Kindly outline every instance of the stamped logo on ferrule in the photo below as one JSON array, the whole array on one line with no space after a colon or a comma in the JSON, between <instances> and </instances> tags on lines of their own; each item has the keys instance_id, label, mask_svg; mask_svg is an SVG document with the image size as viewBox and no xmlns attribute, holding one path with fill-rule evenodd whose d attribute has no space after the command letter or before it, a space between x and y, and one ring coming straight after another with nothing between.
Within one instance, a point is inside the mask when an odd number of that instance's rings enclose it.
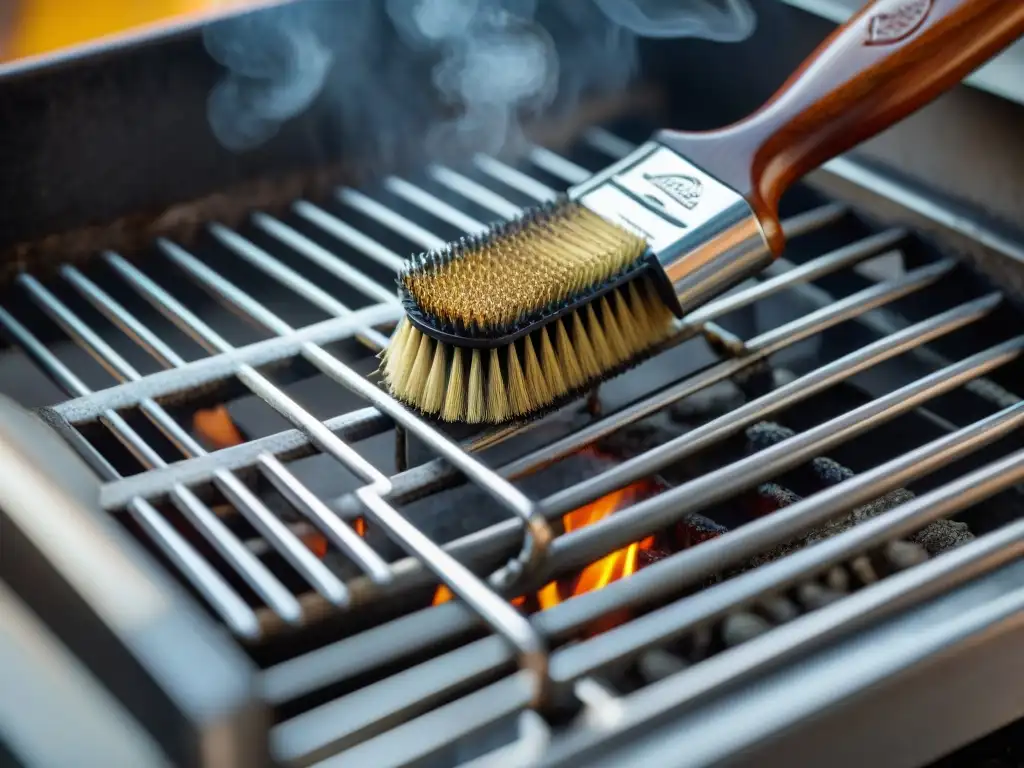
<instances>
[{"instance_id":1,"label":"stamped logo on ferrule","mask_svg":"<svg viewBox=\"0 0 1024 768\"><path fill-rule=\"evenodd\" d=\"M703 191L703 186L699 180L691 176L663 174L658 175L645 173L643 178L667 194L674 200L689 210L693 210L699 202Z\"/></svg>"}]
</instances>

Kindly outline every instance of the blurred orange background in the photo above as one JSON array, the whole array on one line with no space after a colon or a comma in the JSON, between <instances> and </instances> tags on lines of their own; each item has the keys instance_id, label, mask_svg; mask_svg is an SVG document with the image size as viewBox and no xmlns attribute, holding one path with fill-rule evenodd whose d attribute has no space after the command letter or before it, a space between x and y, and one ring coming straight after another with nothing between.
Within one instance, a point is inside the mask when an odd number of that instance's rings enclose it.
<instances>
[{"instance_id":1,"label":"blurred orange background","mask_svg":"<svg viewBox=\"0 0 1024 768\"><path fill-rule=\"evenodd\" d=\"M0 61L10 61L55 51L124 32L185 19L191 16L210 15L236 8L272 4L266 0L77 0L0 0Z\"/></svg>"}]
</instances>

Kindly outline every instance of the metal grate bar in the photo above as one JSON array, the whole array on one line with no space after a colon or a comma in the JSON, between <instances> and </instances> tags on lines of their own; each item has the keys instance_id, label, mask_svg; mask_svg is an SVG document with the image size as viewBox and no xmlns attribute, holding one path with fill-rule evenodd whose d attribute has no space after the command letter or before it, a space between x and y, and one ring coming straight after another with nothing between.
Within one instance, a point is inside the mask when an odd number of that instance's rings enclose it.
<instances>
[{"instance_id":1,"label":"metal grate bar","mask_svg":"<svg viewBox=\"0 0 1024 768\"><path fill-rule=\"evenodd\" d=\"M305 578L315 585L326 598L338 605L347 605L348 595L340 581L299 541L292 532L229 471L219 467L213 473L214 482L245 516ZM359 567L376 581L386 584L387 576L382 576L381 559L362 542L354 545L353 540L360 537L340 521L323 515L319 506L308 504L308 498L296 506L326 535L337 542ZM241 366L237 373L253 391L268 400L302 415L303 425L308 428L311 421L315 423L315 429L331 434L324 424L313 418L251 367ZM158 307L180 327L190 326L191 313L176 299L160 289L150 280L133 280L133 285L147 301ZM190 335L221 351L230 351L230 345L201 321L190 327ZM270 469L277 481L288 487L300 485L290 472L277 462L268 465L267 456L260 456L263 466ZM368 477L376 477L376 470L350 449L343 460L347 467L355 466ZM193 265L193 257L169 242L165 247L184 264ZM228 293L239 301L245 294L231 286ZM204 267L201 273L203 277L220 278ZM133 268L133 276L141 274Z\"/></svg>"},{"instance_id":2,"label":"metal grate bar","mask_svg":"<svg viewBox=\"0 0 1024 768\"><path fill-rule=\"evenodd\" d=\"M153 470L143 475L132 476L109 484L102 489L101 502L107 510L116 511L124 507L130 499L140 497L154 500L162 498L177 484L191 485L207 481L218 468L234 470L255 466L262 454L270 454L281 458L309 455L311 442L305 433L295 428L285 431L236 446L222 449L213 454L177 462L163 469ZM393 425L390 419L373 408L365 408L323 421L326 427L344 440L356 441L384 432Z\"/></svg>"},{"instance_id":3,"label":"metal grate bar","mask_svg":"<svg viewBox=\"0 0 1024 768\"><path fill-rule=\"evenodd\" d=\"M313 204L305 201L299 201L292 208L296 214L319 227L339 240L358 250L394 272L398 271L407 263L405 259L348 224Z\"/></svg>"},{"instance_id":4,"label":"metal grate bar","mask_svg":"<svg viewBox=\"0 0 1024 768\"><path fill-rule=\"evenodd\" d=\"M1024 335L960 361L824 423L731 464L676 487L651 499L623 509L595 524L567 533L551 545L551 560L565 567L582 566L607 552L629 544L692 513L783 473L874 427L1019 357L1024 349Z\"/></svg>"},{"instance_id":5,"label":"metal grate bar","mask_svg":"<svg viewBox=\"0 0 1024 768\"><path fill-rule=\"evenodd\" d=\"M382 286L329 251L280 221L262 213L255 213L252 218L253 222L264 231L329 273L342 280L373 300L384 303L397 303L395 292Z\"/></svg>"},{"instance_id":6,"label":"metal grate bar","mask_svg":"<svg viewBox=\"0 0 1024 768\"><path fill-rule=\"evenodd\" d=\"M581 183L591 177L591 172L584 168L543 147L535 146L528 151L527 156L534 165L572 185Z\"/></svg>"},{"instance_id":7,"label":"metal grate bar","mask_svg":"<svg viewBox=\"0 0 1024 768\"><path fill-rule=\"evenodd\" d=\"M775 413L807 399L830 387L878 364L950 333L988 315L1000 302L1001 296L995 294L953 309L870 344L773 390L740 406L726 414L652 449L637 457L615 465L590 482L577 484L547 498L543 505L554 514L563 514L607 493L654 474L673 464L739 432L746 427Z\"/></svg>"},{"instance_id":8,"label":"metal grate bar","mask_svg":"<svg viewBox=\"0 0 1024 768\"><path fill-rule=\"evenodd\" d=\"M433 165L428 170L431 178L465 198L476 203L503 218L510 219L515 217L522 213L524 209L520 208L488 188L457 172L442 166Z\"/></svg>"},{"instance_id":9,"label":"metal grate bar","mask_svg":"<svg viewBox=\"0 0 1024 768\"><path fill-rule=\"evenodd\" d=\"M391 578L391 573L386 562L360 536L328 509L326 505L300 482L272 455L264 453L259 456L258 462L265 475L283 496L308 518L314 520L318 528L326 534L331 542L360 565L372 580L379 584L387 584Z\"/></svg>"},{"instance_id":10,"label":"metal grate bar","mask_svg":"<svg viewBox=\"0 0 1024 768\"><path fill-rule=\"evenodd\" d=\"M420 559L461 598L478 610L493 628L521 652L523 663L536 674L540 692L546 655L543 644L523 617L511 606L476 579L474 575L418 531L380 497L391 489L388 479L337 436L253 368L241 365L235 374L252 391L309 436L314 444L371 485L356 492L363 504L382 528L411 554ZM551 536L543 520L535 517L533 505L521 492L464 453L437 432L408 413L395 401L315 344L303 344L301 354L328 375L364 397L397 420L407 422L410 429L490 491L496 499L527 523L523 552L504 572L510 580L543 556L544 546ZM234 284L174 244L164 242L163 250L207 289L279 335L292 332L290 326ZM219 469L214 476L215 483L233 502L259 510L259 501L229 473ZM187 323L187 314L180 313L181 304L164 293L145 293L145 297L180 326ZM264 535L278 535L272 540L279 545L284 534L292 535L281 523L282 532L260 517L258 527ZM294 550L281 552L292 559L302 556ZM201 334L201 328L191 328L191 335Z\"/></svg>"},{"instance_id":11,"label":"metal grate bar","mask_svg":"<svg viewBox=\"0 0 1024 768\"><path fill-rule=\"evenodd\" d=\"M611 157L621 159L635 150L636 145L599 126L592 126L585 130L582 137L585 143Z\"/></svg>"},{"instance_id":12,"label":"metal grate bar","mask_svg":"<svg viewBox=\"0 0 1024 768\"><path fill-rule=\"evenodd\" d=\"M661 561L622 580L549 609L534 618L548 636L558 636L592 623L614 607L626 605L641 608L680 591L693 582L813 527L826 520L979 449L1019 428L1024 417L1024 406L1015 406L851 479L754 523L754 534L746 526ZM1002 466L974 473L943 489L947 505L935 506L936 494L928 495L820 544L701 592L553 655L552 660L563 659L557 681L567 683L633 656L656 642L634 642L628 631L638 624L661 641L679 635L667 621L669 610L695 626L693 602L699 608L706 594L741 595L727 604L716 600L717 616L779 589L879 544L920 528L931 520L947 515L1017 481L1001 477ZM401 686L371 686L308 713L309 720L298 719L294 732L281 725L283 741L294 740L310 750L324 738L345 742L357 735L373 734L374 712L381 716L393 705L406 713L427 711L436 698L508 662L508 656L488 637L402 673ZM981 494L961 495L963 488L973 488L978 477L991 479L999 487ZM521 696L510 699L493 695L504 682L485 688L511 712L527 704ZM611 660L592 651L613 636L620 654ZM779 513L797 525L776 534L772 521ZM789 581L761 580L765 570L790 574ZM316 664L319 682L332 679L332 669ZM790 571L780 567L798 555L804 567ZM339 651L354 638L340 642L332 655L340 659L348 656ZM292 674L301 676L301 659L289 663ZM699 558L704 565L688 570L684 567ZM746 585L741 593L730 592L736 582ZM819 557L828 544L831 557ZM319 723L315 734L308 730L314 722ZM291 695L301 695L302 689L292 688ZM399 739L397 731L388 731L392 739ZM852 536L862 530L874 533ZM623 592L634 599L624 601ZM325 662L324 653L316 661ZM438 670L446 674L438 680Z\"/></svg>"},{"instance_id":13,"label":"metal grate bar","mask_svg":"<svg viewBox=\"0 0 1024 768\"><path fill-rule=\"evenodd\" d=\"M529 694L526 677L520 672L476 693L472 693L428 714L397 727L394 731L381 734L353 747L342 754L315 763L316 768L339 768L350 765L397 766L413 764L418 760L424 760L439 749L456 739L476 733L521 709ZM392 732L400 741L392 740Z\"/></svg>"},{"instance_id":14,"label":"metal grate bar","mask_svg":"<svg viewBox=\"0 0 1024 768\"><path fill-rule=\"evenodd\" d=\"M900 251L889 251L907 236L906 230L890 229L839 248L745 289L741 289L708 303L688 315L684 321L690 325L700 325L780 292L795 285L812 281L880 255L889 256Z\"/></svg>"},{"instance_id":15,"label":"metal grate bar","mask_svg":"<svg viewBox=\"0 0 1024 768\"><path fill-rule=\"evenodd\" d=\"M250 241L221 225L215 224L210 227L211 233L224 245L239 257L267 274L312 304L319 307L329 314L340 317L350 315L352 310L312 282L290 268ZM379 332L372 329L363 329L358 337L372 349L376 351L385 348L389 339Z\"/></svg>"},{"instance_id":16,"label":"metal grate bar","mask_svg":"<svg viewBox=\"0 0 1024 768\"><path fill-rule=\"evenodd\" d=\"M558 193L553 189L522 172L494 158L484 155L476 155L473 162L477 168L492 178L510 187L539 202L548 202L554 200L558 197Z\"/></svg>"},{"instance_id":17,"label":"metal grate bar","mask_svg":"<svg viewBox=\"0 0 1024 768\"><path fill-rule=\"evenodd\" d=\"M129 313L105 291L87 278L73 266L64 266L61 270L61 275L70 283L88 300L90 304L164 366L169 367L178 367L186 364L185 360L181 357L146 326Z\"/></svg>"},{"instance_id":18,"label":"metal grate bar","mask_svg":"<svg viewBox=\"0 0 1024 768\"><path fill-rule=\"evenodd\" d=\"M389 208L362 193L350 188L342 188L336 191L337 198L350 207L377 221L401 235L408 240L428 250L442 247L447 243L444 239L393 211Z\"/></svg>"},{"instance_id":19,"label":"metal grate bar","mask_svg":"<svg viewBox=\"0 0 1024 768\"><path fill-rule=\"evenodd\" d=\"M446 203L423 189L397 177L390 177L385 180L385 188L400 197L416 205L440 219L459 229L473 233L479 233L487 230L487 225Z\"/></svg>"}]
</instances>

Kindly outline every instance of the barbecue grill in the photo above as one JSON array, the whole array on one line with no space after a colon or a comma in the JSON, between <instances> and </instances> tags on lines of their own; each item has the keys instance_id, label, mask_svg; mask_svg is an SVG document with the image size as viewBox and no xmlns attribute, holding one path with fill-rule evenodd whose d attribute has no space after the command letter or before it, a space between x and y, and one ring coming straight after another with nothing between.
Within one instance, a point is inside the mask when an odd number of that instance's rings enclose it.
<instances>
[{"instance_id":1,"label":"barbecue grill","mask_svg":"<svg viewBox=\"0 0 1024 768\"><path fill-rule=\"evenodd\" d=\"M4 157L3 269L0 429L2 578L1 681L16 673L46 707L0 708L0 763L47 766L62 755L47 723L89 716L96 723L64 734L81 755L114 755L126 765L661 765L760 764L923 765L1024 716L1021 640L1024 456L1020 290L1024 250L1009 228L889 167L846 158L831 163L784 201L788 252L764 274L688 316L660 353L577 403L536 422L489 431L449 430L408 412L376 384L376 358L400 314L392 278L407 253L433 247L551 197L628 152L651 130L654 108L699 126L735 117L768 94L826 32L828 23L779 4L763 11L755 38L739 46L657 41L644 48L645 80L661 98L605 99L606 121L555 132L572 140L532 145L516 156L478 154L460 163L394 157L368 168L346 165L347 147L299 138L329 133L318 105L262 147L237 156L210 136L202 107L221 70L207 59L198 26L9 72L0 87ZM748 80L735 83L729 64L746 45L754 57L786 29L793 45ZM671 44L675 71L709 58L734 88L681 82L658 64ZM53 660L36 675L29 663L33 644ZM1022 117L1000 101L1000 120Z\"/></svg>"}]
</instances>

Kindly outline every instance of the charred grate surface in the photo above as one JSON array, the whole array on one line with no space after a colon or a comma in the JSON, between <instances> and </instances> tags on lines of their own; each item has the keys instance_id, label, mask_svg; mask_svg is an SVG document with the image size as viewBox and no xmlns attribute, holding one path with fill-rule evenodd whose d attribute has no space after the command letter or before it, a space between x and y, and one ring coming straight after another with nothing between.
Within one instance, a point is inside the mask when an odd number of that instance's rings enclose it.
<instances>
[{"instance_id":1,"label":"charred grate surface","mask_svg":"<svg viewBox=\"0 0 1024 768\"><path fill-rule=\"evenodd\" d=\"M737 644L754 643L803 614L871 595L875 585L946 567L949 549L994 568L1023 534L1016 485L1024 476L1019 433L1024 407L1012 390L1021 373L1020 318L991 286L981 285L904 230L873 228L838 206L798 189L785 221L790 249L766 274L685 318L664 350L633 372L605 384L591 399L521 428L445 433L411 415L377 386L370 374L400 312L393 281L405 254L432 248L549 199L631 147L619 136L595 129L565 158L539 148L518 166L479 156L465 168L431 167L413 179L387 178L374 190L341 189L327 202L298 201L286 216L256 215L238 230L215 225L190 249L166 240L135 262L107 252L92 266L65 266L54 281L23 275L0 301L7 391L42 413L105 479L103 503L241 639L263 670L263 695L275 708L274 755L285 764L396 764L432 757L447 765L541 747L571 724L610 716L667 677L697 687L697 673ZM631 577L525 616L510 602L647 536L657 537ZM648 481L659 486L593 525L562 533L562 516L631 484ZM196 430L196 415L224 405L240 435L218 444ZM428 608L439 582L462 598Z\"/></svg>"}]
</instances>

